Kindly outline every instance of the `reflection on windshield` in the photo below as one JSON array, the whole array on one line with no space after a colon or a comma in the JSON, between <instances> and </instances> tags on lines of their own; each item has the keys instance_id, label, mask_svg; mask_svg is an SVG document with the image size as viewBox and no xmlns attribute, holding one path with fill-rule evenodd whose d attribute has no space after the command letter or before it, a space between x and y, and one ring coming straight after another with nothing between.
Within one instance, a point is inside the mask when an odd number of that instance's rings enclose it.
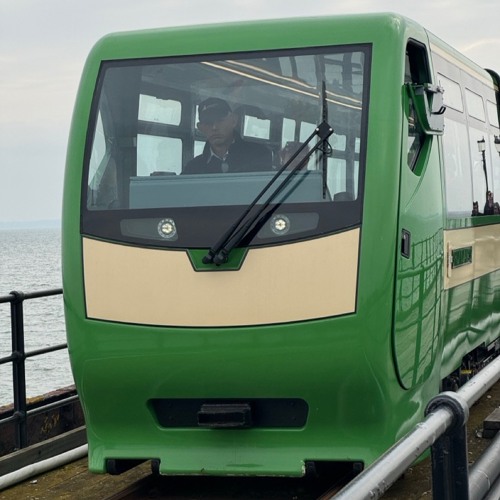
<instances>
[{"instance_id":1,"label":"reflection on windshield","mask_svg":"<svg viewBox=\"0 0 500 500\"><path fill-rule=\"evenodd\" d=\"M212 263L219 265L228 262L229 254L244 238L251 229L267 218L266 209L273 204L282 205L288 197L283 198L283 194L287 192L292 193L296 191L307 177L308 171L298 183L296 173L304 167L307 160L315 151L321 151L324 158L331 153L331 147L327 140L334 131L325 120L315 130L313 134L291 154L289 158L282 164L277 172L256 196L237 220L210 249L203 259L204 264ZM278 225L273 228L281 233L289 223L281 215ZM324 169L321 178L322 187L321 191L324 199L327 198L327 190L325 186ZM311 151L309 145L316 135L319 139ZM262 200L266 200L259 208L258 205ZM318 194L320 190L316 189L314 193ZM324 109L322 114L327 115Z\"/></svg>"},{"instance_id":2,"label":"reflection on windshield","mask_svg":"<svg viewBox=\"0 0 500 500\"><path fill-rule=\"evenodd\" d=\"M266 52L248 57L170 58L142 61L103 63L99 93L94 101L94 140L89 146L85 212L140 210L188 209L245 205L251 202L265 185L326 117L334 133L329 139L329 149L317 148L303 163L275 203L293 205L294 214L312 203L329 204L336 201L355 201L359 199L366 110L369 46L343 47L294 51ZM311 143L298 162L313 147Z\"/></svg>"}]
</instances>

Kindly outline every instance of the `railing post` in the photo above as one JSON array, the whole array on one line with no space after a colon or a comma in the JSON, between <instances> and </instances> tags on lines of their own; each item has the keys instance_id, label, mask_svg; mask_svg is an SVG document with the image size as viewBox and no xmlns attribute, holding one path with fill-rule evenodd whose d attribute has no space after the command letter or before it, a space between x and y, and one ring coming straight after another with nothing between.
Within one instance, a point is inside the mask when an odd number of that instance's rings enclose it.
<instances>
[{"instance_id":1,"label":"railing post","mask_svg":"<svg viewBox=\"0 0 500 500\"><path fill-rule=\"evenodd\" d=\"M454 418L451 427L431 447L432 464L433 497L442 500L469 500L468 456L467 451L466 423L469 416L469 408L467 402L457 394L452 392L445 392L438 395L430 401L426 409L426 416L441 406L451 410Z\"/></svg>"},{"instance_id":2,"label":"railing post","mask_svg":"<svg viewBox=\"0 0 500 500\"><path fill-rule=\"evenodd\" d=\"M14 291L10 293L15 297L11 304L11 324L13 360L12 366L13 368L14 414L17 418L16 433L17 440L16 444L19 449L24 448L28 445L27 434L27 413L26 388L25 361L26 357L24 337L24 327L23 308L24 294L21 292Z\"/></svg>"}]
</instances>

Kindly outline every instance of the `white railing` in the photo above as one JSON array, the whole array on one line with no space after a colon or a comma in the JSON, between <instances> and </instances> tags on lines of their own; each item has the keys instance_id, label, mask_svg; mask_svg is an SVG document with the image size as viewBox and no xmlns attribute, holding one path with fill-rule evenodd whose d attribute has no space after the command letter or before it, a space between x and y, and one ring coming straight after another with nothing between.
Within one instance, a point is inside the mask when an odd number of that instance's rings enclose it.
<instances>
[{"instance_id":1,"label":"white railing","mask_svg":"<svg viewBox=\"0 0 500 500\"><path fill-rule=\"evenodd\" d=\"M389 488L413 463L427 448L431 447L432 457L432 476L433 498L441 500L498 500L500 496L500 432L495 438L488 448L472 467L468 468L466 425L469 415L469 408L483 396L500 378L500 357L498 357L456 392L443 392L432 399L427 407L425 420L392 447L332 498L336 500L374 500L380 498Z\"/></svg>"}]
</instances>

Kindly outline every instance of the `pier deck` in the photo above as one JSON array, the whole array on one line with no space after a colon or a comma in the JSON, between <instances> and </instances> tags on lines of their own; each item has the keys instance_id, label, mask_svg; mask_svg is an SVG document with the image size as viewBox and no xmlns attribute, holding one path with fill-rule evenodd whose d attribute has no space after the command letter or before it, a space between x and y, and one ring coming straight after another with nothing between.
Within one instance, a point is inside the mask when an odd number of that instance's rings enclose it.
<instances>
[{"instance_id":1,"label":"pier deck","mask_svg":"<svg viewBox=\"0 0 500 500\"><path fill-rule=\"evenodd\" d=\"M329 488L325 483L315 485L305 480L276 479L264 478L258 479L157 477L151 476L150 463L145 463L119 476L99 475L89 473L87 469L87 459L84 458L60 468L30 479L22 483L0 492L0 499L5 500L13 500L96 499L100 500L135 499L213 499L232 498L291 499L302 500L319 498ZM468 424L468 444L469 462L473 463L491 441L480 437L484 419L500 406L500 383L498 383L472 408ZM421 463L409 469L403 478L396 482L383 498L387 500L431 498L430 460L426 459Z\"/></svg>"}]
</instances>

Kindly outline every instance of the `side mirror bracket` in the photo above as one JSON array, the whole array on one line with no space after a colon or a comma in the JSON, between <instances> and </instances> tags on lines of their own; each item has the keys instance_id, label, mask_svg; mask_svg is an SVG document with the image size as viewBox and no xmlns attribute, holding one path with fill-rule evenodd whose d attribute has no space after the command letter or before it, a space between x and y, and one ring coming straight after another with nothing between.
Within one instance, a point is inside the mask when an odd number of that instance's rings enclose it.
<instances>
[{"instance_id":1,"label":"side mirror bracket","mask_svg":"<svg viewBox=\"0 0 500 500\"><path fill-rule=\"evenodd\" d=\"M444 131L444 115L446 108L443 102L443 96L444 90L441 86L433 85L428 83L424 84L418 84L406 83L408 93L414 104L418 119L426 135L442 135Z\"/></svg>"}]
</instances>

